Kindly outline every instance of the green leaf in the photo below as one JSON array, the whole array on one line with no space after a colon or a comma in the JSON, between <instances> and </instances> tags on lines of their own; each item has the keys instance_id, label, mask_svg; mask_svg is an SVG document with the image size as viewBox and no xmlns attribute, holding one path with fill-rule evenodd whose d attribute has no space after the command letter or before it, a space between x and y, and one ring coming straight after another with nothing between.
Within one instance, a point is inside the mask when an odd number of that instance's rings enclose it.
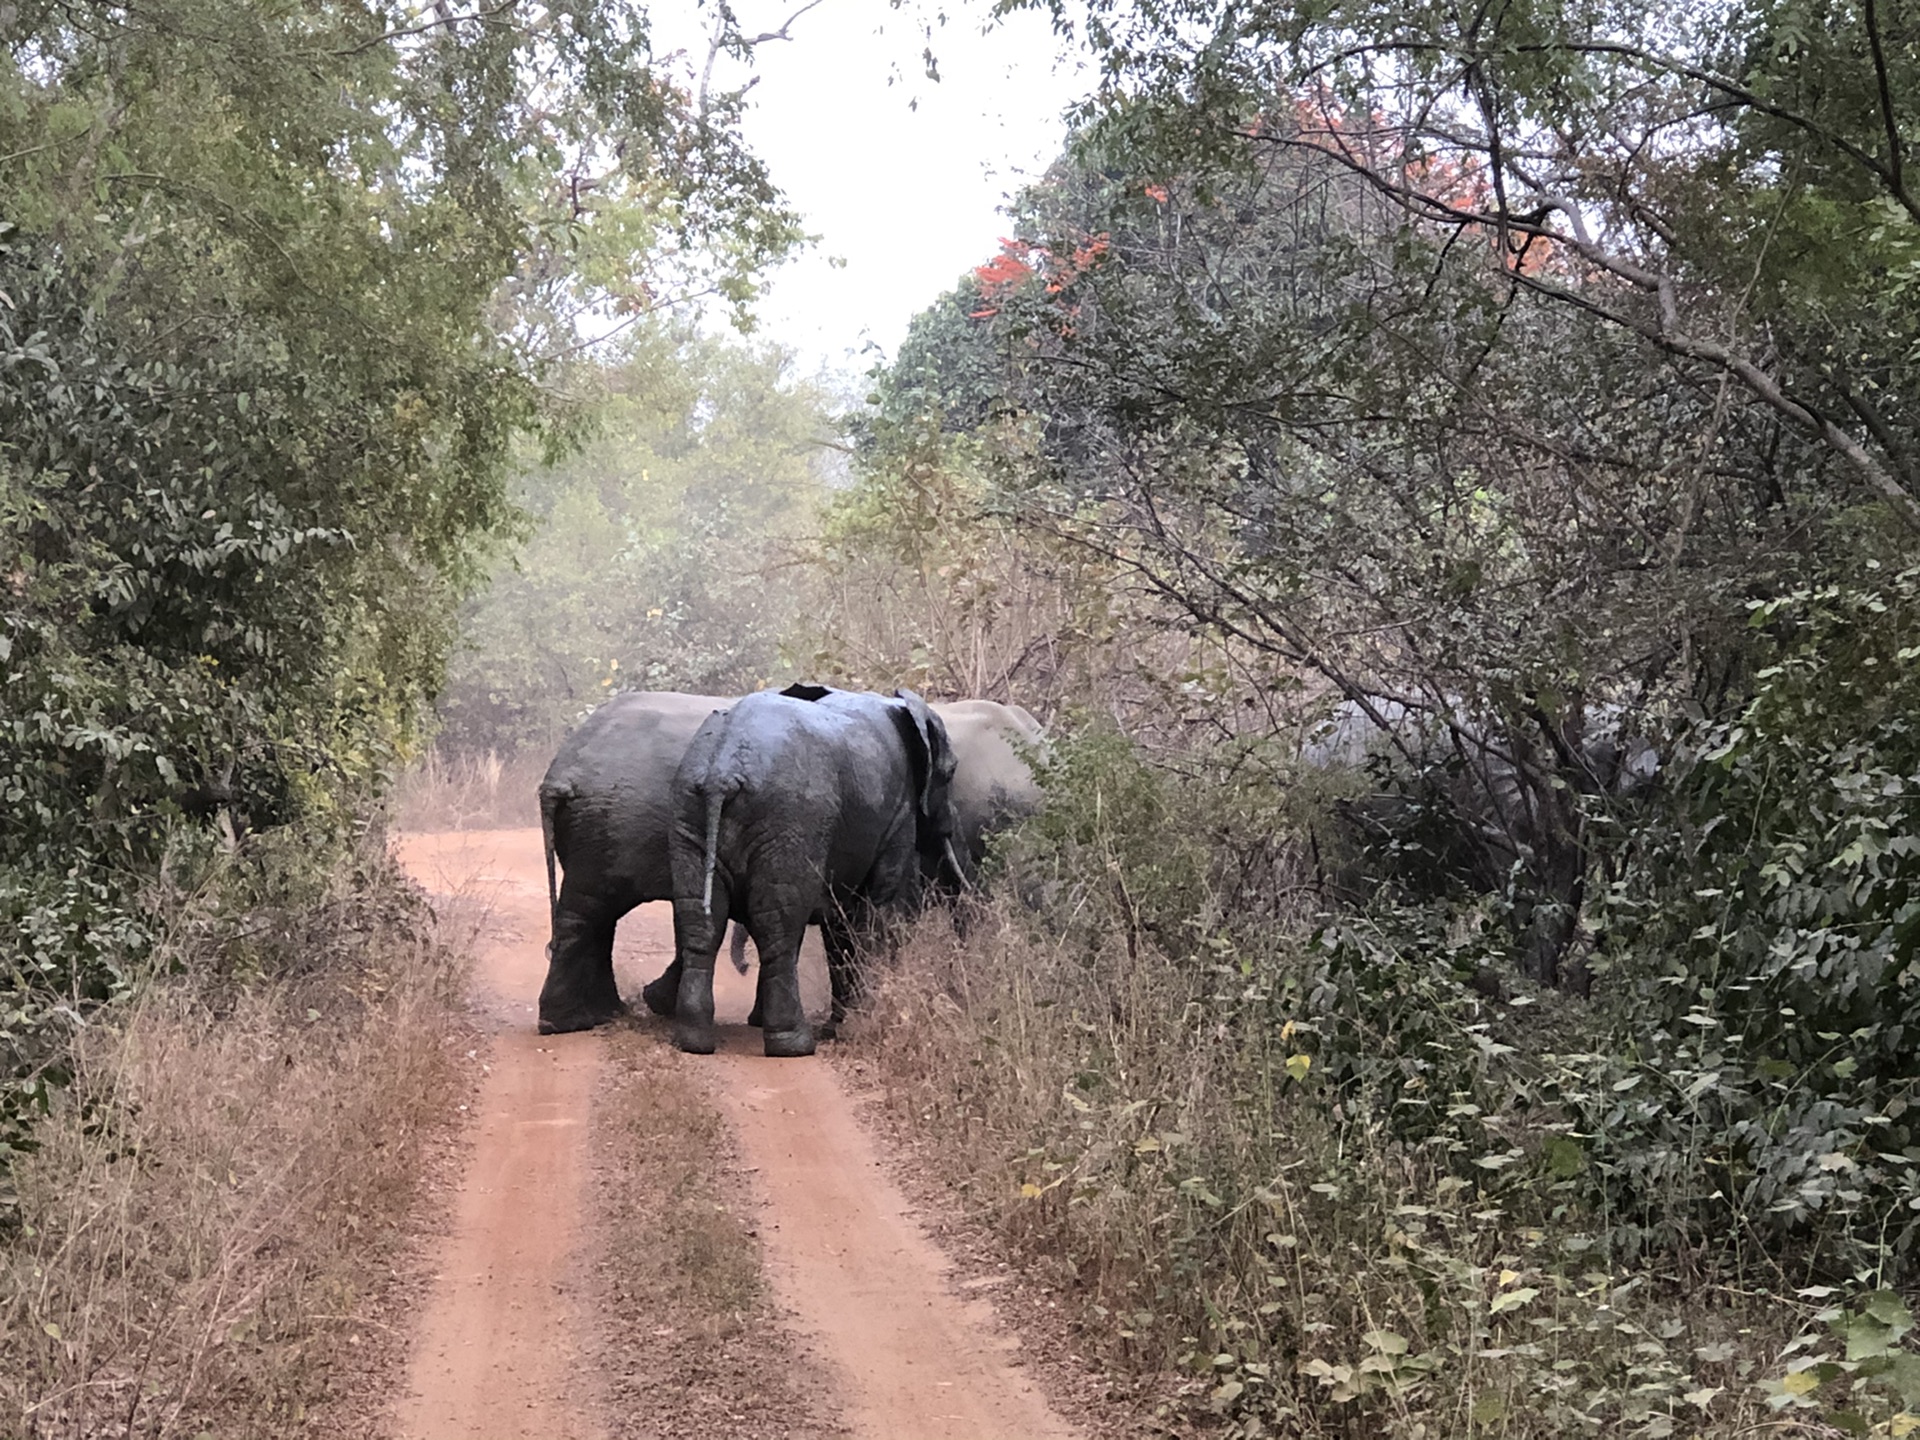
<instances>
[{"instance_id":1,"label":"green leaf","mask_svg":"<svg viewBox=\"0 0 1920 1440\"><path fill-rule=\"evenodd\" d=\"M1520 1287L1495 1295L1489 1305L1489 1313L1496 1315L1515 1309L1528 1303L1540 1293L1537 1287Z\"/></svg>"},{"instance_id":2,"label":"green leaf","mask_svg":"<svg viewBox=\"0 0 1920 1440\"><path fill-rule=\"evenodd\" d=\"M1543 1154L1548 1172L1558 1179L1570 1179L1582 1173L1586 1165L1585 1151L1577 1142L1563 1136L1556 1136L1549 1139L1543 1147Z\"/></svg>"}]
</instances>

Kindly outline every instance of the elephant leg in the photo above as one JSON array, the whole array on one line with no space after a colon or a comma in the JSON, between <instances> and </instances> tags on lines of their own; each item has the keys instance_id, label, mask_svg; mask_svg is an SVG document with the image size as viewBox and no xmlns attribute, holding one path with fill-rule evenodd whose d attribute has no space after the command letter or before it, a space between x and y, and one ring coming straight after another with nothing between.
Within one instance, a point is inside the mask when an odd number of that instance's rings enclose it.
<instances>
[{"instance_id":1,"label":"elephant leg","mask_svg":"<svg viewBox=\"0 0 1920 1440\"><path fill-rule=\"evenodd\" d=\"M705 910L699 897L674 900L676 947L675 965L680 971L674 1014L673 1036L677 1047L687 1053L712 1054L716 1047L713 988L714 969L726 925L728 893L723 877L715 876L712 911Z\"/></svg>"},{"instance_id":2,"label":"elephant leg","mask_svg":"<svg viewBox=\"0 0 1920 1440\"><path fill-rule=\"evenodd\" d=\"M802 1006L798 973L800 948L805 932L804 914L797 921L781 913L762 913L751 917L749 925L761 965L756 1008L762 1025L764 1054L771 1057L798 1057L814 1054L816 1036Z\"/></svg>"},{"instance_id":3,"label":"elephant leg","mask_svg":"<svg viewBox=\"0 0 1920 1440\"><path fill-rule=\"evenodd\" d=\"M594 1028L626 1013L613 974L612 953L614 930L623 908L570 883L562 882L549 950L549 969L539 997L538 1029L543 1035Z\"/></svg>"},{"instance_id":4,"label":"elephant leg","mask_svg":"<svg viewBox=\"0 0 1920 1440\"><path fill-rule=\"evenodd\" d=\"M656 1015L671 1017L675 1011L682 967L677 957L663 973L643 989L642 996L649 1009ZM748 971L746 951L748 937L745 927L736 922L731 929L730 958L736 970L743 975ZM760 1005L756 997L756 1004L747 1024L759 1027Z\"/></svg>"},{"instance_id":5,"label":"elephant leg","mask_svg":"<svg viewBox=\"0 0 1920 1440\"><path fill-rule=\"evenodd\" d=\"M751 1028L763 1028L768 985L768 973L766 967L762 966L756 982L755 1002L746 1022ZM746 950L749 937L746 926L736 922L732 930L731 949L733 962L738 972L744 975L747 970Z\"/></svg>"},{"instance_id":6,"label":"elephant leg","mask_svg":"<svg viewBox=\"0 0 1920 1440\"><path fill-rule=\"evenodd\" d=\"M849 1008L859 1000L862 990L856 930L843 911L831 911L822 918L821 929L831 990L830 1022L820 1030L822 1038L835 1038Z\"/></svg>"}]
</instances>

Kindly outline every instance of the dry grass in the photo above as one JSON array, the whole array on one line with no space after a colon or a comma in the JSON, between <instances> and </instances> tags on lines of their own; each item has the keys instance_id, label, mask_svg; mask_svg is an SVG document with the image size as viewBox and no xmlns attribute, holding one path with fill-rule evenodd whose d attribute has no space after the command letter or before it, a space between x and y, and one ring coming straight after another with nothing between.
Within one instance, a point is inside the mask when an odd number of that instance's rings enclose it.
<instances>
[{"instance_id":1,"label":"dry grass","mask_svg":"<svg viewBox=\"0 0 1920 1440\"><path fill-rule=\"evenodd\" d=\"M237 985L219 964L157 982L83 1031L74 1054L74 1079L38 1132L41 1149L16 1167L21 1225L0 1256L0 1433L32 1440L72 1437L274 1436L314 1433L315 1413L340 1396L369 1303L387 1281L421 1182L423 1150L454 1110L462 950L437 937L389 864L368 857L334 877L316 911L326 922L298 928L305 953L274 977Z\"/></svg>"},{"instance_id":2,"label":"dry grass","mask_svg":"<svg viewBox=\"0 0 1920 1440\"><path fill-rule=\"evenodd\" d=\"M1770 1407L1800 1334L1824 1331L1807 1301L1686 1279L1607 1257L1587 1217L1561 1204L1522 1167L1463 1182L1439 1150L1395 1143L1378 1125L1343 1115L1337 1098L1287 1071L1292 1046L1277 1021L1236 1018L1233 1004L1250 982L1238 967L1173 963L1096 911L1052 937L1008 906L982 914L965 939L931 916L851 1029L853 1053L871 1064L896 1122L922 1140L916 1155L939 1171L981 1233L1019 1258L1031 1282L1080 1304L1078 1350L1118 1374L1187 1376L1166 1395L1165 1423L1196 1422L1232 1435L1556 1437L1573 1434L1830 1435L1814 1415Z\"/></svg>"},{"instance_id":3,"label":"dry grass","mask_svg":"<svg viewBox=\"0 0 1920 1440\"><path fill-rule=\"evenodd\" d=\"M607 1433L616 1440L678 1440L691 1434L723 1440L819 1440L844 1434L832 1398L798 1349L765 1285L749 1177L742 1172L724 1121L683 1058L654 1030L633 1027L610 1034L607 1076L595 1101L595 1214L589 1229L604 1238L604 1249L591 1256L592 1311L605 1320L588 1342L592 1366L605 1377Z\"/></svg>"},{"instance_id":4,"label":"dry grass","mask_svg":"<svg viewBox=\"0 0 1920 1440\"><path fill-rule=\"evenodd\" d=\"M544 753L528 753L507 758L495 753L446 757L431 749L419 762L399 777L395 787L393 802L398 823L403 830L421 832L535 826L539 824L538 786L551 757Z\"/></svg>"}]
</instances>

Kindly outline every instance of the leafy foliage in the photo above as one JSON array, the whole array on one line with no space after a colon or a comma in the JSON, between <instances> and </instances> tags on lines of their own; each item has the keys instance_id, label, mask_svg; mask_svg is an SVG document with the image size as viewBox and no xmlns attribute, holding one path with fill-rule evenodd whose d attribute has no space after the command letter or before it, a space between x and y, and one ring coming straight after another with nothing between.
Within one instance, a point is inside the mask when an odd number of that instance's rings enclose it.
<instances>
[{"instance_id":1,"label":"leafy foliage","mask_svg":"<svg viewBox=\"0 0 1920 1440\"><path fill-rule=\"evenodd\" d=\"M1573 311L1725 384L1728 393L1813 443L1844 468L1826 483L1875 498L1910 530L1920 527L1915 465L1913 260L1920 233L1920 198L1904 153L1920 101L1920 42L1899 14L1872 3L1806 6L1797 0L1733 0L1651 17L1637 4L1521 4L1490 13L1394 0L1360 0L1254 13L1209 0L1148 5L1050 0L1044 7L1100 56L1106 80L1087 116L1147 182L1253 166L1263 150L1318 157L1386 212L1498 267L1509 289Z\"/></svg>"},{"instance_id":2,"label":"leafy foliage","mask_svg":"<svg viewBox=\"0 0 1920 1440\"><path fill-rule=\"evenodd\" d=\"M695 98L649 62L644 11L617 2L420 16L396 5L323 4L294 11L193 0L139 6L26 4L0 17L0 662L0 804L0 1004L0 1147L24 1142L24 1118L59 1077L62 1039L89 1006L134 983L163 923L143 896L196 883L223 832L290 826L315 845L339 838L392 762L417 742L423 707L440 683L453 605L517 518L505 486L519 434L565 435L549 387L580 315L648 307L662 290L717 289L745 301L756 264L793 241L791 220L733 130L738 97Z\"/></svg>"},{"instance_id":3,"label":"leafy foliage","mask_svg":"<svg viewBox=\"0 0 1920 1440\"><path fill-rule=\"evenodd\" d=\"M1009 844L997 935L960 942L930 987L901 977L882 1025L903 1107L966 1152L953 1168L989 1219L1094 1301L1088 1330L1129 1365L1184 1364L1237 1433L1739 1433L1765 1423L1894 1436L1918 1430L1903 1288L1914 1283L1913 1015L1916 582L1913 247L1914 30L1885 6L1722 5L1652 17L1631 6L1141 5L1049 6L1104 67L1067 156L1023 197L1001 250L926 313L877 390L839 565L926 556L941 581L993 567L1003 594L1075 581L1043 635L1047 665L998 672L1061 700L1048 813ZM923 627L911 663L932 675L964 665L980 629ZM1328 712L1364 732L1367 766L1323 743ZM896 516L943 516L931 543Z\"/></svg>"},{"instance_id":4,"label":"leafy foliage","mask_svg":"<svg viewBox=\"0 0 1920 1440\"><path fill-rule=\"evenodd\" d=\"M1798 590L1752 606L1752 621L1765 647L1752 696L1736 715L1701 725L1692 736L1699 757L1679 786L1668 823L1645 830L1607 910L1633 1073L1663 1077L1661 1096L1607 1101L1599 1134L1615 1205L1646 1215L1651 1194L1674 1195L1675 1167L1695 1173L1684 1213L1666 1218L1704 1231L1730 1210L1754 1230L1811 1238L1814 1254L1839 1272L1907 1277L1918 1241L1915 1132L1915 947L1920 928L1920 820L1914 809L1920 752L1913 726L1920 577L1909 570L1874 582Z\"/></svg>"}]
</instances>

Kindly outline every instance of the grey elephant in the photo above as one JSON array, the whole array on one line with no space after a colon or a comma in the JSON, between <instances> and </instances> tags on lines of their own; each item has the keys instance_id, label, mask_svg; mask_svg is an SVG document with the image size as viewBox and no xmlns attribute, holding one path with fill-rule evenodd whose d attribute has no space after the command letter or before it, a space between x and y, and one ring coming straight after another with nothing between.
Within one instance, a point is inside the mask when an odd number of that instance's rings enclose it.
<instances>
[{"instance_id":1,"label":"grey elephant","mask_svg":"<svg viewBox=\"0 0 1920 1440\"><path fill-rule=\"evenodd\" d=\"M672 778L695 732L708 715L736 703L734 698L663 692L630 692L614 696L590 715L562 745L539 788L552 916L549 968L538 1006L541 1034L592 1028L625 1013L612 970L615 923L638 904L674 898L668 852ZM944 723L957 764L953 787L955 846L964 879L972 881L994 830L1036 809L1041 797L1025 758L1041 743L1040 726L1024 708L968 699L931 707ZM681 973L676 963L642 991L646 1004L658 1014L671 1014ZM745 933L736 926L732 959L745 970ZM564 870L564 881L556 886L555 859Z\"/></svg>"},{"instance_id":2,"label":"grey elephant","mask_svg":"<svg viewBox=\"0 0 1920 1440\"><path fill-rule=\"evenodd\" d=\"M1584 700L1552 714L1542 705L1504 715L1448 693L1400 698L1358 692L1340 703L1302 740L1299 759L1310 768L1328 770L1383 763L1406 779L1419 778L1418 800L1393 785L1343 803L1338 810L1356 837L1377 844L1402 877L1418 884L1447 883L1449 876L1467 876L1481 889L1507 892L1524 970L1536 980L1586 993L1592 979L1577 951L1587 878L1589 801L1617 806L1647 794L1659 781L1662 757L1622 704ZM1438 797L1451 823L1407 846L1394 832L1421 821L1422 812ZM1374 876L1338 865L1329 878L1346 889L1370 886Z\"/></svg>"},{"instance_id":3,"label":"grey elephant","mask_svg":"<svg viewBox=\"0 0 1920 1440\"><path fill-rule=\"evenodd\" d=\"M935 705L957 758L952 790L956 849L965 881L976 882L993 833L1039 811L1043 796L1029 762L1044 751L1044 733L1038 721L1021 706L976 699Z\"/></svg>"},{"instance_id":4,"label":"grey elephant","mask_svg":"<svg viewBox=\"0 0 1920 1440\"><path fill-rule=\"evenodd\" d=\"M611 965L616 921L641 903L673 898L667 839L672 821L672 779L692 737L709 716L733 703L730 698L665 692L629 692L613 696L574 731L558 751L539 788L552 924L548 972L539 999L539 1031L544 1034L591 1028L624 1013ZM555 888L556 857L565 876Z\"/></svg>"},{"instance_id":5,"label":"grey elephant","mask_svg":"<svg viewBox=\"0 0 1920 1440\"><path fill-rule=\"evenodd\" d=\"M917 904L927 884L956 869L951 798L956 763L943 721L909 690L890 697L796 685L783 692L753 694L704 722L687 749L674 782L675 824L670 837L678 981L673 1010L675 1044L691 1054L715 1049L713 967L729 919L743 921L761 958L758 1000L765 1054L787 1058L814 1053L816 1035L802 1007L798 976L799 949L809 922L822 925L836 1024L857 996L856 956L883 935L893 917Z\"/></svg>"}]
</instances>

